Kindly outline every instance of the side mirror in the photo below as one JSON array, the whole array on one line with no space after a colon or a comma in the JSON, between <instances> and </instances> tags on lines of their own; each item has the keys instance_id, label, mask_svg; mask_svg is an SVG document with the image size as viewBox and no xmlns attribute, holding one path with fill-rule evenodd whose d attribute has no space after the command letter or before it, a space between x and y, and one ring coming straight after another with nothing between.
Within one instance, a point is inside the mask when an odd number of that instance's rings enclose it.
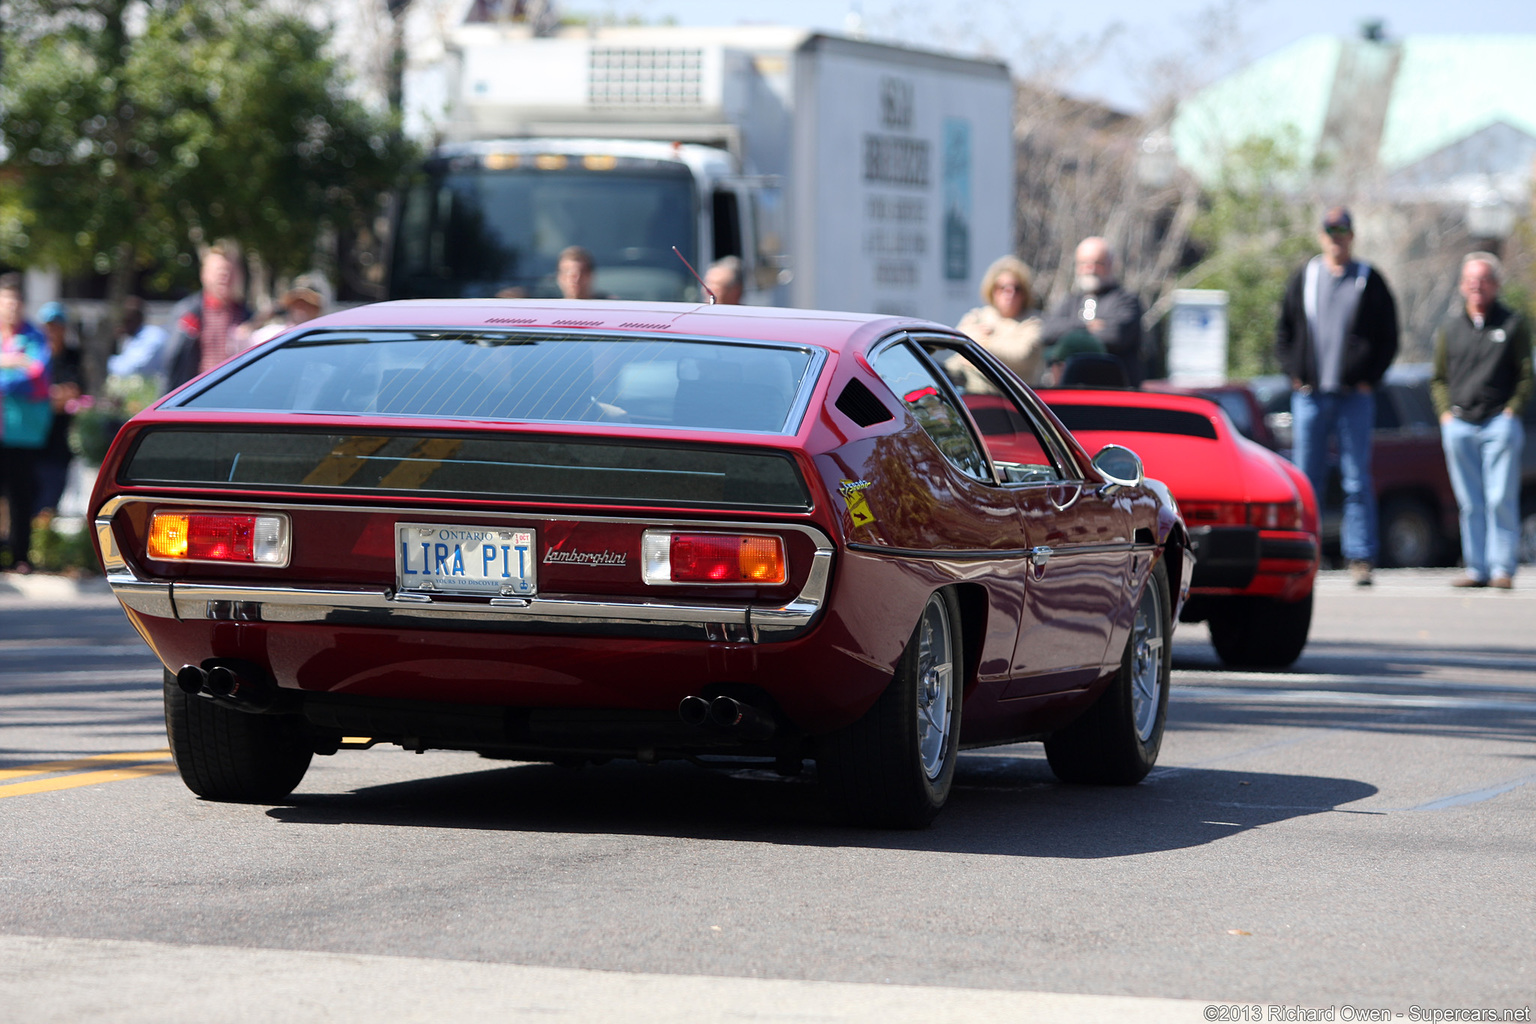
<instances>
[{"instance_id":1,"label":"side mirror","mask_svg":"<svg viewBox=\"0 0 1536 1024\"><path fill-rule=\"evenodd\" d=\"M1109 496L1121 488L1138 486L1144 479L1144 467L1138 455L1134 451L1119 445L1111 444L1103 447L1091 460L1094 468L1106 481L1099 489L1100 496Z\"/></svg>"}]
</instances>

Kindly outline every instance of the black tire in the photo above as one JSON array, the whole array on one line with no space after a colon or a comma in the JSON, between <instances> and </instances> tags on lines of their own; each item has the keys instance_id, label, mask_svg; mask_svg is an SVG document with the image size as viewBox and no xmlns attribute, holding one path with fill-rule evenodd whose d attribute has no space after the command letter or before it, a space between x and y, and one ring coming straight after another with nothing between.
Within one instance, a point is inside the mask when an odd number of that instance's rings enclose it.
<instances>
[{"instance_id":1,"label":"black tire","mask_svg":"<svg viewBox=\"0 0 1536 1024\"><path fill-rule=\"evenodd\" d=\"M959 606L951 592L942 590L930 596L887 689L861 720L819 741L816 760L819 779L835 803L849 819L865 826L891 828L920 828L930 824L948 800L957 760L964 678Z\"/></svg>"},{"instance_id":2,"label":"black tire","mask_svg":"<svg viewBox=\"0 0 1536 1024\"><path fill-rule=\"evenodd\" d=\"M173 758L184 783L194 793L209 800L250 803L273 803L286 798L304 777L314 752L302 719L295 716L249 713L225 707L203 697L183 692L169 671L165 672L164 699L167 734Z\"/></svg>"},{"instance_id":3,"label":"black tire","mask_svg":"<svg viewBox=\"0 0 1536 1024\"><path fill-rule=\"evenodd\" d=\"M1444 541L1432 508L1421 499L1409 497L1396 497L1387 500L1382 506L1379 516L1380 560L1383 566L1400 568L1427 567L1439 564Z\"/></svg>"},{"instance_id":4,"label":"black tire","mask_svg":"<svg viewBox=\"0 0 1536 1024\"><path fill-rule=\"evenodd\" d=\"M1165 566L1158 563L1138 598L1135 620L1122 657L1120 668L1111 683L1082 715L1047 739L1044 746L1052 772L1064 782L1118 785L1136 784L1155 766L1165 725L1171 672L1172 605Z\"/></svg>"},{"instance_id":5,"label":"black tire","mask_svg":"<svg viewBox=\"0 0 1536 1024\"><path fill-rule=\"evenodd\" d=\"M1286 668L1295 662L1304 649L1309 635L1313 609L1313 596L1309 593L1303 600L1292 602L1261 598L1214 599L1219 603L1212 609L1208 622L1212 643L1223 663L1228 667L1273 670Z\"/></svg>"}]
</instances>

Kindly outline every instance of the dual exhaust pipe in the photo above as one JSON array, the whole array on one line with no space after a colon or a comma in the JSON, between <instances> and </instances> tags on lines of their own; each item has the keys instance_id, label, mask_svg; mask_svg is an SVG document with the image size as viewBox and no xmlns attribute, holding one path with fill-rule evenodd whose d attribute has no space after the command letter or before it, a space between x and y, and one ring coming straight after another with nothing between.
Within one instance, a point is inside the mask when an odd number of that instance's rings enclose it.
<instances>
[{"instance_id":1,"label":"dual exhaust pipe","mask_svg":"<svg viewBox=\"0 0 1536 1024\"><path fill-rule=\"evenodd\" d=\"M776 730L776 723L773 717L757 708L724 695L710 699L701 696L691 695L683 698L678 707L679 718L686 724L697 727L706 727L738 733L743 740L757 741L769 739Z\"/></svg>"},{"instance_id":2,"label":"dual exhaust pipe","mask_svg":"<svg viewBox=\"0 0 1536 1024\"><path fill-rule=\"evenodd\" d=\"M206 669L198 665L186 664L174 675L179 688L190 695L201 695L248 710L263 711L271 707L277 695L277 687L263 672L254 666L231 662L219 662Z\"/></svg>"}]
</instances>

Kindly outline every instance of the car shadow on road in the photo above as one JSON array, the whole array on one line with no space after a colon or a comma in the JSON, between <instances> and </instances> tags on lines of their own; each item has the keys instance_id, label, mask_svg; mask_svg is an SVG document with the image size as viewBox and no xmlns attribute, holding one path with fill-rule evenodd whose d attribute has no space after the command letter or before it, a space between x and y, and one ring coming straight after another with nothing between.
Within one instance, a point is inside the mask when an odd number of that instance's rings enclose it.
<instances>
[{"instance_id":1,"label":"car shadow on road","mask_svg":"<svg viewBox=\"0 0 1536 1024\"><path fill-rule=\"evenodd\" d=\"M1028 857L1109 858L1199 846L1257 827L1308 815L1334 812L1375 794L1375 787L1355 780L1208 769L1161 769L1136 787L1071 786L1057 782L1035 746L961 756L950 804L932 827L915 832L855 828L844 824L826 804L811 771L785 780L768 771L715 772L684 764L613 763L574 771L542 764L524 764L364 788L348 793L299 793L266 813L280 822L302 825L358 825L586 834L627 834L677 838L837 847L847 846Z\"/></svg>"}]
</instances>

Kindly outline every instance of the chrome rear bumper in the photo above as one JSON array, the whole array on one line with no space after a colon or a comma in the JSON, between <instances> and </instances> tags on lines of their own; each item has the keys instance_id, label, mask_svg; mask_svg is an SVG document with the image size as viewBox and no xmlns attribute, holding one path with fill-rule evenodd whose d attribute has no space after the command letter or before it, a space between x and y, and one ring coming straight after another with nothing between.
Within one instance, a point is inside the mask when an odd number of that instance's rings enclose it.
<instances>
[{"instance_id":1,"label":"chrome rear bumper","mask_svg":"<svg viewBox=\"0 0 1536 1024\"><path fill-rule=\"evenodd\" d=\"M131 501L152 501L156 506L185 505L283 510L282 506L169 498L126 498L112 499L94 519L109 584L124 607L145 615L182 620L212 620L284 623L324 623L348 626L492 632L547 632L709 640L720 642L759 643L791 640L808 630L824 606L830 580L833 546L818 530L796 524L772 524L774 529L796 531L808 536L816 546L808 579L795 598L781 606L609 597L599 599L557 595L483 598L444 597L377 587L306 587L146 580L135 574L118 548L111 524L116 511ZM710 521L674 525L711 529L763 529L766 524ZM542 520L631 522L599 517L539 516ZM367 508L355 510L406 516L419 515L419 510ZM475 519L526 521L530 517L489 514ZM327 511L349 510L329 505Z\"/></svg>"}]
</instances>

